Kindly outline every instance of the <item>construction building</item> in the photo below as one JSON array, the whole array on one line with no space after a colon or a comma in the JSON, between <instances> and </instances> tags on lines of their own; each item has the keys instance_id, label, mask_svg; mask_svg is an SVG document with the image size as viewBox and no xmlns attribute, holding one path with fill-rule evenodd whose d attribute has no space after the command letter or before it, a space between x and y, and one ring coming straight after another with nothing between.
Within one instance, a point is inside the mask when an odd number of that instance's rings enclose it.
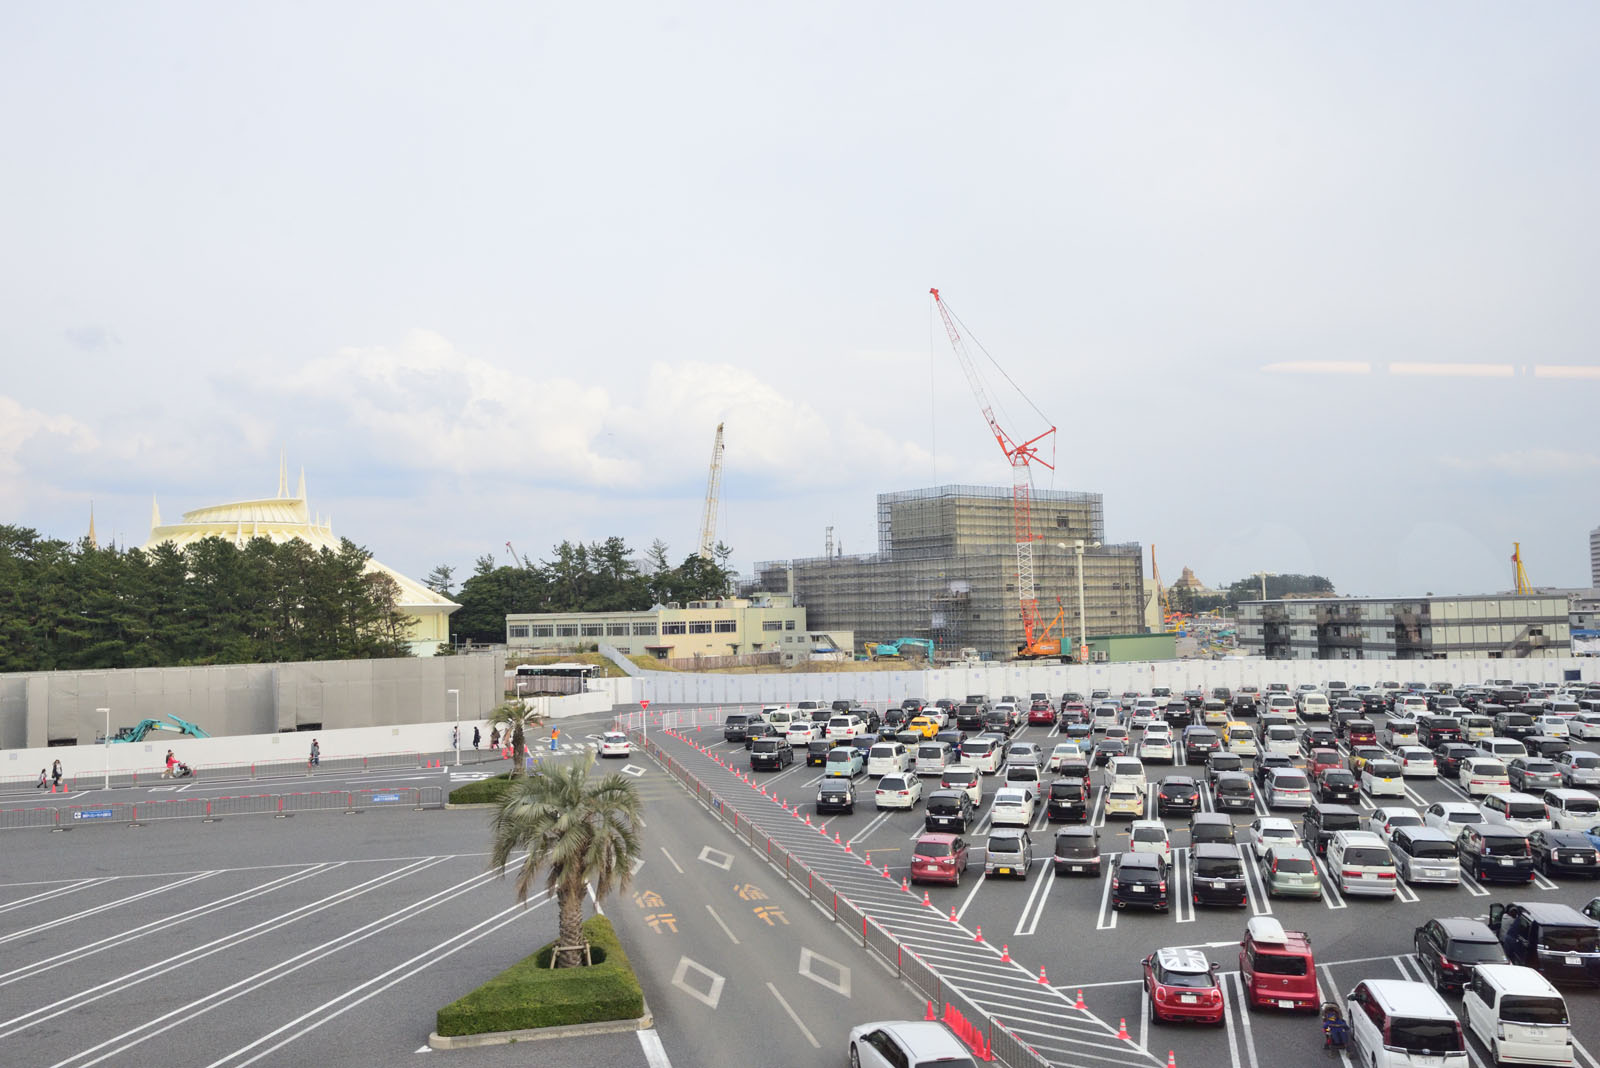
<instances>
[{"instance_id":1,"label":"construction building","mask_svg":"<svg viewBox=\"0 0 1600 1068\"><path fill-rule=\"evenodd\" d=\"M1592 529L1589 535L1589 546L1591 566L1591 587L1600 588L1600 527Z\"/></svg>"},{"instance_id":2,"label":"construction building","mask_svg":"<svg viewBox=\"0 0 1600 1068\"><path fill-rule=\"evenodd\" d=\"M1524 594L1507 593L1463 596L1428 596L1412 598L1302 598L1240 602L1237 610L1240 650L1272 659L1388 659L1543 658L1571 656L1568 590L1539 590Z\"/></svg>"},{"instance_id":3,"label":"construction building","mask_svg":"<svg viewBox=\"0 0 1600 1068\"><path fill-rule=\"evenodd\" d=\"M991 660L1013 657L1024 639L1017 586L1016 523L1012 488L952 485L878 495L878 553L758 563L753 589L791 592L816 630L851 632L864 642L910 637L932 639L938 659L955 658L968 648ZM1079 635L1078 542L1083 542L1083 615L1089 635L1142 632L1144 596L1141 546L1136 543L1106 545L1101 495L1061 491L1033 491L1030 500L1034 579L1040 614L1069 657Z\"/></svg>"},{"instance_id":4,"label":"construction building","mask_svg":"<svg viewBox=\"0 0 1600 1068\"><path fill-rule=\"evenodd\" d=\"M846 631L824 631L808 627L807 611L786 594L759 594L750 598L731 598L659 605L643 611L545 613L511 614L506 619L507 652L566 651L603 642L626 654L650 655L662 660L687 660L699 657L725 657L759 653L778 653L786 665L822 656L849 659L853 653L853 635Z\"/></svg>"}]
</instances>

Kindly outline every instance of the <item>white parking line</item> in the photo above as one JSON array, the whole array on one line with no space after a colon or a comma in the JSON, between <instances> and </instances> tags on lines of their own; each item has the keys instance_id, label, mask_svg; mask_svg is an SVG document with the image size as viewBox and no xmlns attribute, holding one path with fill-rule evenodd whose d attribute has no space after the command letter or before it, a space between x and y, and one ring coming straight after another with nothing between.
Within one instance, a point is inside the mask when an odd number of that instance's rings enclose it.
<instances>
[{"instance_id":1,"label":"white parking line","mask_svg":"<svg viewBox=\"0 0 1600 1068\"><path fill-rule=\"evenodd\" d=\"M814 1048L820 1049L820 1044L801 1018L797 1015L775 986L770 981L766 983L769 990L793 1021Z\"/></svg>"},{"instance_id":2,"label":"white parking line","mask_svg":"<svg viewBox=\"0 0 1600 1068\"><path fill-rule=\"evenodd\" d=\"M984 886L985 880L985 875L980 871L974 883L973 887L962 904L956 911L957 921L963 916L978 892Z\"/></svg>"},{"instance_id":3,"label":"white parking line","mask_svg":"<svg viewBox=\"0 0 1600 1068\"><path fill-rule=\"evenodd\" d=\"M1235 973L1225 977L1219 985L1223 992L1225 1000L1225 1013L1232 1011L1232 1006L1237 1005L1239 1018L1243 1031L1243 1038L1251 1068L1259 1068L1253 1035L1253 1027L1247 1002L1243 991L1242 978ZM1233 990L1229 990L1228 979L1232 980Z\"/></svg>"},{"instance_id":4,"label":"white parking line","mask_svg":"<svg viewBox=\"0 0 1600 1068\"><path fill-rule=\"evenodd\" d=\"M1541 889L1550 890L1554 890L1559 888L1557 885L1540 872L1536 871L1533 873L1535 885Z\"/></svg>"},{"instance_id":5,"label":"white parking line","mask_svg":"<svg viewBox=\"0 0 1600 1068\"><path fill-rule=\"evenodd\" d=\"M1194 922L1195 918L1192 878L1186 863L1188 849L1185 847L1172 850L1172 863L1169 875L1171 891L1169 901L1176 897L1175 907L1171 908L1177 923Z\"/></svg>"},{"instance_id":6,"label":"white parking line","mask_svg":"<svg viewBox=\"0 0 1600 1068\"><path fill-rule=\"evenodd\" d=\"M1322 857L1317 860L1318 873L1323 885L1323 892L1322 899L1325 906L1330 909L1342 909L1348 907L1338 890L1336 881L1326 866L1326 858Z\"/></svg>"},{"instance_id":7,"label":"white parking line","mask_svg":"<svg viewBox=\"0 0 1600 1068\"><path fill-rule=\"evenodd\" d=\"M1477 897L1482 897L1489 896L1489 892L1463 870L1460 874L1460 881L1463 887L1471 895Z\"/></svg>"},{"instance_id":8,"label":"white parking line","mask_svg":"<svg viewBox=\"0 0 1600 1068\"><path fill-rule=\"evenodd\" d=\"M1273 911L1269 897L1265 890L1265 881L1258 864L1254 860L1253 848L1248 851L1245 846L1236 846L1244 870L1247 895L1250 909L1255 916L1271 915Z\"/></svg>"},{"instance_id":9,"label":"white parking line","mask_svg":"<svg viewBox=\"0 0 1600 1068\"><path fill-rule=\"evenodd\" d=\"M1117 912L1110 904L1111 884L1113 869L1111 863L1105 863L1105 873L1102 877L1102 896L1097 921L1097 930L1104 930L1115 929L1117 925Z\"/></svg>"},{"instance_id":10,"label":"white parking line","mask_svg":"<svg viewBox=\"0 0 1600 1068\"><path fill-rule=\"evenodd\" d=\"M1058 879L1053 870L1053 862L1048 858L1044 858L1044 871L1035 880L1036 884L1025 904L1018 922L1013 932L1014 936L1033 935L1036 931L1045 906L1050 890ZM1028 916L1032 913L1031 922Z\"/></svg>"}]
</instances>

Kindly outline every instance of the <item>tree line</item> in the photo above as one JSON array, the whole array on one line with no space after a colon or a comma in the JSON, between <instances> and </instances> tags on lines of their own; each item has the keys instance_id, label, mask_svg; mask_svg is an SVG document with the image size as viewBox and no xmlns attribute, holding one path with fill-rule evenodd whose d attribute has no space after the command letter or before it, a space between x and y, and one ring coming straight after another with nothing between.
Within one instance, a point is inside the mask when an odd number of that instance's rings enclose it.
<instances>
[{"instance_id":1,"label":"tree line","mask_svg":"<svg viewBox=\"0 0 1600 1068\"><path fill-rule=\"evenodd\" d=\"M564 541L553 548L549 561L518 561L516 566L498 563L492 554L478 557L473 574L455 588L453 568L441 564L424 580L431 589L456 601L462 606L450 619L454 637L477 642L504 642L507 614L591 611L640 611L659 604L726 597L735 577L727 562L732 550L718 543L710 561L692 553L676 566L669 564L669 547L657 538L639 561L624 539L615 536L591 543Z\"/></svg>"},{"instance_id":2,"label":"tree line","mask_svg":"<svg viewBox=\"0 0 1600 1068\"><path fill-rule=\"evenodd\" d=\"M1191 589L1173 587L1168 594L1174 610L1193 613L1225 608L1232 611L1241 601L1262 599L1261 579L1254 575L1234 581L1216 592L1198 594ZM1266 576L1266 599L1280 599L1289 595L1334 595L1335 587L1329 579L1321 575L1283 574Z\"/></svg>"},{"instance_id":3,"label":"tree line","mask_svg":"<svg viewBox=\"0 0 1600 1068\"><path fill-rule=\"evenodd\" d=\"M399 587L389 575L365 570L372 554L344 538L338 550L316 549L299 539L281 544L257 537L241 547L226 539L210 537L179 549L166 542L150 550L118 549L44 538L30 528L0 525L0 672L99 669L409 656L407 617L395 607Z\"/></svg>"}]
</instances>

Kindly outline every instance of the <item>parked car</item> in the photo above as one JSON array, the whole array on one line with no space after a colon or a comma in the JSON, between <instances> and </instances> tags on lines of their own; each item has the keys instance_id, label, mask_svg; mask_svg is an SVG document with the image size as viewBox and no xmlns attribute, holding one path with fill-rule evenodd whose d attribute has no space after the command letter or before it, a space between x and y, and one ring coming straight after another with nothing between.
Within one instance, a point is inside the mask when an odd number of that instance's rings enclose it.
<instances>
[{"instance_id":1,"label":"parked car","mask_svg":"<svg viewBox=\"0 0 1600 1068\"><path fill-rule=\"evenodd\" d=\"M992 828L987 838L984 869L985 876L998 875L1027 879L1033 859L1031 838L1026 828Z\"/></svg>"},{"instance_id":2,"label":"parked car","mask_svg":"<svg viewBox=\"0 0 1600 1068\"><path fill-rule=\"evenodd\" d=\"M960 791L966 794L975 806L981 804L983 782L981 773L975 769L964 765L953 765L945 770L939 781L939 789Z\"/></svg>"},{"instance_id":3,"label":"parked car","mask_svg":"<svg viewBox=\"0 0 1600 1068\"><path fill-rule=\"evenodd\" d=\"M1463 828L1457 840L1457 852L1463 872L1481 883L1493 881L1525 883L1533 881L1533 860L1527 837L1509 826L1486 823Z\"/></svg>"},{"instance_id":4,"label":"parked car","mask_svg":"<svg viewBox=\"0 0 1600 1068\"><path fill-rule=\"evenodd\" d=\"M1189 823L1189 833L1191 846L1206 843L1233 845L1237 843L1234 825L1230 817L1222 813L1212 813L1198 812L1191 815Z\"/></svg>"},{"instance_id":5,"label":"parked car","mask_svg":"<svg viewBox=\"0 0 1600 1068\"><path fill-rule=\"evenodd\" d=\"M1129 830L1129 851L1136 853L1157 853L1170 861L1171 857L1171 845L1169 836L1165 826L1160 820L1150 820L1143 819L1133 821Z\"/></svg>"},{"instance_id":6,"label":"parked car","mask_svg":"<svg viewBox=\"0 0 1600 1068\"><path fill-rule=\"evenodd\" d=\"M1469 796L1482 796L1497 792L1507 792L1511 789L1506 767L1502 762L1491 757L1472 757L1462 761L1458 777L1461 786Z\"/></svg>"},{"instance_id":7,"label":"parked car","mask_svg":"<svg viewBox=\"0 0 1600 1068\"><path fill-rule=\"evenodd\" d=\"M1340 767L1323 770L1316 780L1317 801L1354 804L1358 802L1360 789L1357 781L1352 773Z\"/></svg>"},{"instance_id":8,"label":"parked car","mask_svg":"<svg viewBox=\"0 0 1600 1068\"><path fill-rule=\"evenodd\" d=\"M1193 948L1161 949L1142 960L1145 986L1152 1021L1187 1020L1221 1025L1224 1021L1225 1005L1216 966L1210 963L1204 955Z\"/></svg>"},{"instance_id":9,"label":"parked car","mask_svg":"<svg viewBox=\"0 0 1600 1068\"><path fill-rule=\"evenodd\" d=\"M1259 866L1268 896L1286 895L1321 898L1322 889L1315 858L1310 850L1301 845L1273 845L1260 857Z\"/></svg>"},{"instance_id":10,"label":"parked car","mask_svg":"<svg viewBox=\"0 0 1600 1068\"><path fill-rule=\"evenodd\" d=\"M1117 857L1111 881L1110 896L1114 908L1120 910L1130 905L1164 911L1168 909L1168 863L1161 854L1125 852Z\"/></svg>"},{"instance_id":11,"label":"parked car","mask_svg":"<svg viewBox=\"0 0 1600 1068\"><path fill-rule=\"evenodd\" d=\"M1533 968L1551 980L1600 984L1600 923L1567 905L1553 902L1519 901L1508 904L1494 903L1489 906L1489 926L1498 936L1509 962Z\"/></svg>"},{"instance_id":12,"label":"parked car","mask_svg":"<svg viewBox=\"0 0 1600 1068\"><path fill-rule=\"evenodd\" d=\"M1256 796L1253 782L1249 776L1240 772L1226 772L1219 775L1212 784L1212 798L1214 807L1221 811L1254 811L1256 804Z\"/></svg>"},{"instance_id":13,"label":"parked car","mask_svg":"<svg viewBox=\"0 0 1600 1068\"><path fill-rule=\"evenodd\" d=\"M1249 826L1251 834L1251 847L1258 861L1274 846L1301 845L1301 837L1291 820L1285 818L1268 816L1255 819Z\"/></svg>"},{"instance_id":14,"label":"parked car","mask_svg":"<svg viewBox=\"0 0 1600 1068\"><path fill-rule=\"evenodd\" d=\"M795 756L794 747L783 737L764 737L755 740L751 750L750 763L751 770L779 770L794 763Z\"/></svg>"},{"instance_id":15,"label":"parked car","mask_svg":"<svg viewBox=\"0 0 1600 1068\"><path fill-rule=\"evenodd\" d=\"M1051 781L1046 790L1046 818L1050 821L1083 821L1088 819L1091 792L1086 779L1060 777Z\"/></svg>"},{"instance_id":16,"label":"parked car","mask_svg":"<svg viewBox=\"0 0 1600 1068\"><path fill-rule=\"evenodd\" d=\"M1467 1048L1461 1025L1440 994L1423 983L1399 979L1366 979L1356 984L1344 999L1344 1015L1350 1024L1350 1043L1359 1049L1373 1051L1369 1059L1375 1068L1394 1068L1426 1064L1446 1068L1468 1068Z\"/></svg>"},{"instance_id":17,"label":"parked car","mask_svg":"<svg viewBox=\"0 0 1600 1068\"><path fill-rule=\"evenodd\" d=\"M947 882L952 885L958 885L960 875L967 870L969 860L967 842L960 835L928 831L918 838L913 848L909 879L911 883L928 882Z\"/></svg>"},{"instance_id":18,"label":"parked car","mask_svg":"<svg viewBox=\"0 0 1600 1068\"><path fill-rule=\"evenodd\" d=\"M1588 750L1570 750L1555 759L1564 786L1573 787L1600 788L1600 756Z\"/></svg>"},{"instance_id":19,"label":"parked car","mask_svg":"<svg viewBox=\"0 0 1600 1068\"><path fill-rule=\"evenodd\" d=\"M1594 794L1587 791L1569 788L1546 790L1542 797L1553 828L1567 830L1584 830L1600 822L1600 801Z\"/></svg>"},{"instance_id":20,"label":"parked car","mask_svg":"<svg viewBox=\"0 0 1600 1068\"><path fill-rule=\"evenodd\" d=\"M1184 775L1169 775L1162 778L1158 784L1157 799L1157 815L1163 817L1175 813L1190 814L1200 807L1200 793L1198 784L1192 777Z\"/></svg>"},{"instance_id":21,"label":"parked car","mask_svg":"<svg viewBox=\"0 0 1600 1068\"><path fill-rule=\"evenodd\" d=\"M1600 854L1582 830L1552 830L1533 830L1527 837L1535 868L1547 876L1566 875L1592 879L1600 875Z\"/></svg>"},{"instance_id":22,"label":"parked car","mask_svg":"<svg viewBox=\"0 0 1600 1068\"><path fill-rule=\"evenodd\" d=\"M1304 773L1297 768L1278 768L1271 771L1266 779L1263 799L1268 808L1308 808L1312 802L1310 784Z\"/></svg>"},{"instance_id":23,"label":"parked car","mask_svg":"<svg viewBox=\"0 0 1600 1068\"><path fill-rule=\"evenodd\" d=\"M1463 991L1462 1009L1468 1028L1488 1050L1493 1063L1575 1064L1567 1002L1545 977L1530 968L1509 964L1481 964Z\"/></svg>"},{"instance_id":24,"label":"parked car","mask_svg":"<svg viewBox=\"0 0 1600 1068\"><path fill-rule=\"evenodd\" d=\"M1315 963L1309 938L1303 933L1286 931L1278 920L1268 916L1258 916L1247 922L1245 937L1240 941L1239 974L1247 1005L1253 1008L1271 1008L1316 1012L1321 1002L1318 989Z\"/></svg>"},{"instance_id":25,"label":"parked car","mask_svg":"<svg viewBox=\"0 0 1600 1068\"><path fill-rule=\"evenodd\" d=\"M854 788L850 779L843 777L824 777L818 785L818 792L816 796L816 808L818 813L833 812L853 813L855 801Z\"/></svg>"},{"instance_id":26,"label":"parked car","mask_svg":"<svg viewBox=\"0 0 1600 1068\"><path fill-rule=\"evenodd\" d=\"M1396 748L1395 757L1404 778L1425 777L1438 777L1437 761L1430 750L1420 745L1409 745Z\"/></svg>"},{"instance_id":27,"label":"parked car","mask_svg":"<svg viewBox=\"0 0 1600 1068\"><path fill-rule=\"evenodd\" d=\"M1356 809L1346 805L1319 802L1312 805L1301 822L1301 833L1305 844L1319 855L1325 855L1333 835L1339 831L1359 829L1360 816Z\"/></svg>"},{"instance_id":28,"label":"parked car","mask_svg":"<svg viewBox=\"0 0 1600 1068\"><path fill-rule=\"evenodd\" d=\"M837 746L828 753L824 772L825 776L853 778L865 772L865 761L861 751L851 746Z\"/></svg>"},{"instance_id":29,"label":"parked car","mask_svg":"<svg viewBox=\"0 0 1600 1068\"><path fill-rule=\"evenodd\" d=\"M960 835L965 834L975 822L975 806L966 792L955 790L936 790L928 793L924 809L924 826L927 831L952 833Z\"/></svg>"},{"instance_id":30,"label":"parked car","mask_svg":"<svg viewBox=\"0 0 1600 1068\"><path fill-rule=\"evenodd\" d=\"M1035 809L1034 796L1028 790L1012 787L1003 787L996 791L991 808L991 825L996 826L1028 826L1032 821Z\"/></svg>"},{"instance_id":31,"label":"parked car","mask_svg":"<svg viewBox=\"0 0 1600 1068\"><path fill-rule=\"evenodd\" d=\"M874 799L876 809L911 809L920 801L923 790L921 778L908 773L895 773L881 777L877 784Z\"/></svg>"},{"instance_id":32,"label":"parked car","mask_svg":"<svg viewBox=\"0 0 1600 1068\"><path fill-rule=\"evenodd\" d=\"M1478 825L1488 822L1479 806L1464 802L1435 802L1424 811L1424 825L1448 832L1452 838L1458 837L1462 828L1466 826Z\"/></svg>"},{"instance_id":33,"label":"parked car","mask_svg":"<svg viewBox=\"0 0 1600 1068\"><path fill-rule=\"evenodd\" d=\"M1495 933L1480 920L1464 917L1446 917L1433 919L1415 929L1413 944L1421 973L1441 992L1460 991L1471 979L1476 965L1506 963L1506 955Z\"/></svg>"},{"instance_id":34,"label":"parked car","mask_svg":"<svg viewBox=\"0 0 1600 1068\"><path fill-rule=\"evenodd\" d=\"M1399 806L1387 805L1374 808L1372 812L1362 820L1362 829L1377 833L1387 843L1394 830L1401 827L1424 827L1423 817L1415 809L1408 806Z\"/></svg>"},{"instance_id":35,"label":"parked car","mask_svg":"<svg viewBox=\"0 0 1600 1068\"><path fill-rule=\"evenodd\" d=\"M1087 826L1064 828L1056 832L1053 859L1053 870L1056 875L1079 874L1088 874L1098 877L1101 872L1100 844L1095 828Z\"/></svg>"},{"instance_id":36,"label":"parked car","mask_svg":"<svg viewBox=\"0 0 1600 1068\"><path fill-rule=\"evenodd\" d=\"M1206 843L1191 846L1187 857L1189 868L1191 892L1194 904L1221 905L1244 907L1248 904L1243 863L1237 848L1233 846Z\"/></svg>"},{"instance_id":37,"label":"parked car","mask_svg":"<svg viewBox=\"0 0 1600 1068\"><path fill-rule=\"evenodd\" d=\"M1460 742L1442 744L1435 752L1435 762L1440 776L1459 781L1460 764L1464 759L1476 757L1479 753L1475 746Z\"/></svg>"},{"instance_id":38,"label":"parked car","mask_svg":"<svg viewBox=\"0 0 1600 1068\"><path fill-rule=\"evenodd\" d=\"M1507 762L1508 781L1514 790L1529 793L1561 787L1563 783L1561 769L1555 761L1538 757L1516 756Z\"/></svg>"},{"instance_id":39,"label":"parked car","mask_svg":"<svg viewBox=\"0 0 1600 1068\"><path fill-rule=\"evenodd\" d=\"M1426 826L1409 826L1395 829L1387 839L1400 878L1408 883L1455 886L1459 884L1460 870L1455 833Z\"/></svg>"},{"instance_id":40,"label":"parked car","mask_svg":"<svg viewBox=\"0 0 1600 1068\"><path fill-rule=\"evenodd\" d=\"M1335 833L1327 848L1327 865L1330 878L1345 896L1366 895L1393 897L1397 894L1398 877L1394 858L1380 837L1370 831L1340 831Z\"/></svg>"}]
</instances>

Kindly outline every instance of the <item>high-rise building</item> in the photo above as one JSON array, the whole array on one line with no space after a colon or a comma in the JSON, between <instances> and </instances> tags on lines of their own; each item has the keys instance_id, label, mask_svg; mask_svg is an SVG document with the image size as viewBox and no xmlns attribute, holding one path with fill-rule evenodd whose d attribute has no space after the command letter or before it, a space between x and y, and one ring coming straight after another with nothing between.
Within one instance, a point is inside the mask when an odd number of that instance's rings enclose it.
<instances>
[{"instance_id":1,"label":"high-rise building","mask_svg":"<svg viewBox=\"0 0 1600 1068\"><path fill-rule=\"evenodd\" d=\"M945 486L878 495L878 553L757 563L756 586L774 592L792 590L813 629L852 631L857 645L906 637L933 639L939 656L953 656L970 647L991 658L1012 656L1025 639L1019 607L1013 491L1008 487ZM1142 633L1145 598L1140 544L1094 545L1105 540L1102 497L1098 494L1036 490L1031 497L1034 579L1040 614L1069 655L1080 633L1076 542L1083 541L1084 628L1094 636Z\"/></svg>"},{"instance_id":2,"label":"high-rise building","mask_svg":"<svg viewBox=\"0 0 1600 1068\"><path fill-rule=\"evenodd\" d=\"M1600 526L1590 531L1589 544L1591 563L1591 587L1600 588Z\"/></svg>"}]
</instances>

